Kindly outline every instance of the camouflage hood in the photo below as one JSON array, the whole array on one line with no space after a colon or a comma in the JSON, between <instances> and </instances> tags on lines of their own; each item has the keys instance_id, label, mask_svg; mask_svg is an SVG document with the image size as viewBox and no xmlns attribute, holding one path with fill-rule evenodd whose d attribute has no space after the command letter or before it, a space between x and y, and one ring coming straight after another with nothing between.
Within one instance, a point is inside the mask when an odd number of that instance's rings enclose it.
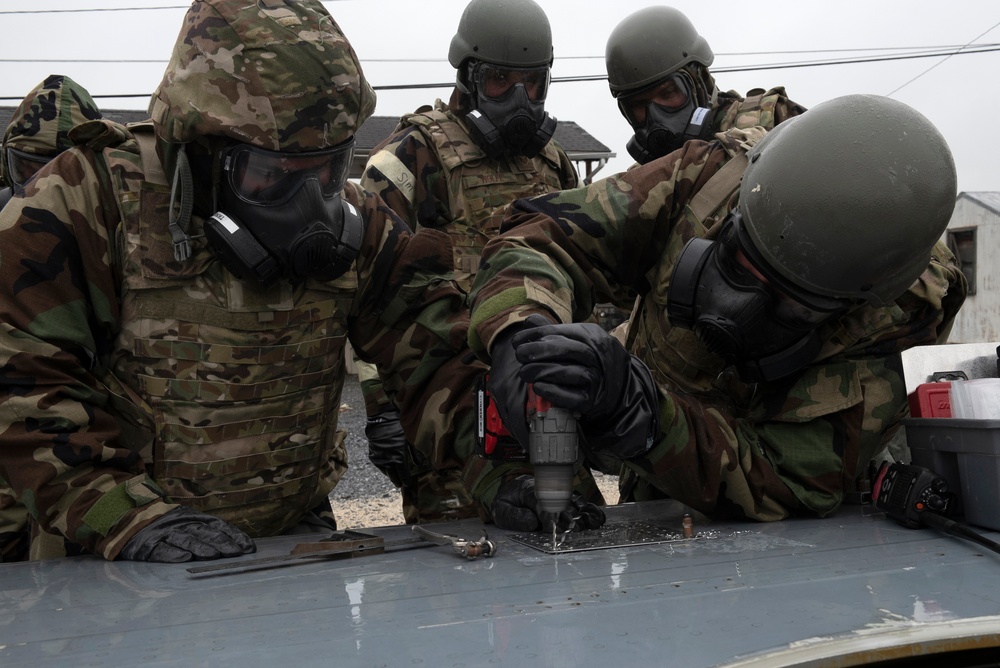
<instances>
[{"instance_id":1,"label":"camouflage hood","mask_svg":"<svg viewBox=\"0 0 1000 668\"><path fill-rule=\"evenodd\" d=\"M3 136L3 149L12 148L22 152L51 158L74 145L68 138L68 131L82 122L101 118L101 114L91 95L71 78L61 75L50 75L27 95L17 108ZM0 172L7 183L5 154L0 162Z\"/></svg>"},{"instance_id":2,"label":"camouflage hood","mask_svg":"<svg viewBox=\"0 0 1000 668\"><path fill-rule=\"evenodd\" d=\"M187 143L206 136L223 137L271 150L294 151L314 150L339 144L352 136L374 110L376 95L365 79L355 52L330 14L317 0L196 0L187 14L164 77L151 100L150 111L159 139L172 144Z\"/></svg>"}]
</instances>

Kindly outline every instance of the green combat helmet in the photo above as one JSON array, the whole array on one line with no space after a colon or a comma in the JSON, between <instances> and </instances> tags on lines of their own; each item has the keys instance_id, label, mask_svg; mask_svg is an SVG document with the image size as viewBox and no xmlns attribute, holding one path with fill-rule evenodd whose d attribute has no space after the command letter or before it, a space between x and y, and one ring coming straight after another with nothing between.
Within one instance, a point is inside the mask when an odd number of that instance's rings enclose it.
<instances>
[{"instance_id":1,"label":"green combat helmet","mask_svg":"<svg viewBox=\"0 0 1000 668\"><path fill-rule=\"evenodd\" d=\"M28 94L17 108L5 132L0 150L0 174L4 183L19 187L43 164L74 145L68 137L69 131L78 124L101 118L101 113L88 91L69 77L61 75L50 75Z\"/></svg>"},{"instance_id":2,"label":"green combat helmet","mask_svg":"<svg viewBox=\"0 0 1000 668\"><path fill-rule=\"evenodd\" d=\"M640 90L660 81L689 64L695 62L708 68L714 60L713 51L686 16L678 10L665 6L653 6L638 11L627 17L615 27L608 39L606 47L606 65L611 92L616 98Z\"/></svg>"},{"instance_id":3,"label":"green combat helmet","mask_svg":"<svg viewBox=\"0 0 1000 668\"><path fill-rule=\"evenodd\" d=\"M848 95L824 102L803 115L780 124L749 152L749 165L742 178L739 205L750 239L766 265L794 286L811 293L836 298L863 299L875 304L891 302L908 289L929 264L932 248L946 229L955 205L957 176L951 153L942 135L925 117L904 103L876 95Z\"/></svg>"},{"instance_id":4,"label":"green combat helmet","mask_svg":"<svg viewBox=\"0 0 1000 668\"><path fill-rule=\"evenodd\" d=\"M656 6L642 9L628 16L614 28L607 42L605 59L611 93L617 100L621 112L635 132L627 144L627 151L641 164L671 152L690 139L709 139L716 130L713 126L714 108L718 91L708 68L714 60L714 54L705 39L700 36L686 16L672 7Z\"/></svg>"},{"instance_id":5,"label":"green combat helmet","mask_svg":"<svg viewBox=\"0 0 1000 668\"><path fill-rule=\"evenodd\" d=\"M536 156L550 140L556 128L556 120L544 111L553 57L551 31L545 12L532 0L472 0L463 13L449 49L449 61L457 70L457 89L461 94L460 103L470 135L476 144L492 158L508 155Z\"/></svg>"},{"instance_id":6,"label":"green combat helmet","mask_svg":"<svg viewBox=\"0 0 1000 668\"><path fill-rule=\"evenodd\" d=\"M932 249L948 224L956 198L956 171L946 142L928 120L906 105L888 98L869 95L851 95L833 99L777 126L750 150L740 186L739 203L721 227L716 239L691 238L677 258L668 289L668 316L674 325L691 329L707 348L734 366L744 382L769 381L788 376L814 360L824 344L820 326L866 301L876 306L899 298L929 265Z\"/></svg>"},{"instance_id":7,"label":"green combat helmet","mask_svg":"<svg viewBox=\"0 0 1000 668\"><path fill-rule=\"evenodd\" d=\"M553 58L552 36L548 19L541 7L532 0L473 0L464 10L449 49L449 63L458 70L470 59L510 67L535 67L551 65Z\"/></svg>"}]
</instances>

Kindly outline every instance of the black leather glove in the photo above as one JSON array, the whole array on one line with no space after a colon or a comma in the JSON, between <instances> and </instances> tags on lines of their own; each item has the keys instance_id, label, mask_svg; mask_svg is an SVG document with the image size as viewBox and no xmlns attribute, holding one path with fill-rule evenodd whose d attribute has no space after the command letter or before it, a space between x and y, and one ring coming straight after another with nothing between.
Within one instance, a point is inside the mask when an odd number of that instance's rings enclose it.
<instances>
[{"instance_id":1,"label":"black leather glove","mask_svg":"<svg viewBox=\"0 0 1000 668\"><path fill-rule=\"evenodd\" d=\"M386 475L397 488L410 484L413 478L407 455L408 444L401 423L400 414L397 407L393 406L378 414L368 418L365 427L365 434L368 441L368 457L372 464Z\"/></svg>"},{"instance_id":2,"label":"black leather glove","mask_svg":"<svg viewBox=\"0 0 1000 668\"><path fill-rule=\"evenodd\" d=\"M641 455L650 449L659 436L658 393L648 368L636 357L631 355L618 341L599 326L592 323L549 324L522 329L511 337L521 381L532 384L536 393L558 406L577 411L580 415L581 434L589 447L626 459Z\"/></svg>"},{"instance_id":3,"label":"black leather glove","mask_svg":"<svg viewBox=\"0 0 1000 668\"><path fill-rule=\"evenodd\" d=\"M516 358L512 340L517 333L529 328L550 324L544 317L533 314L524 322L501 332L490 349L491 363L487 388L496 406L502 422L510 433L523 447L527 448L528 443L527 402L527 385L520 377L521 362Z\"/></svg>"},{"instance_id":4,"label":"black leather glove","mask_svg":"<svg viewBox=\"0 0 1000 668\"><path fill-rule=\"evenodd\" d=\"M543 513L538 507L533 476L525 474L505 481L501 485L491 507L491 512L494 523L500 528L517 531L528 532L543 529L541 518ZM564 532L571 528L576 530L597 529L607 521L604 511L597 505L584 500L581 494L573 492L566 510L560 513L556 521L556 531Z\"/></svg>"},{"instance_id":5,"label":"black leather glove","mask_svg":"<svg viewBox=\"0 0 1000 668\"><path fill-rule=\"evenodd\" d=\"M256 552L256 546L249 536L222 519L181 506L170 511L142 529L127 542L119 555L120 559L135 561L177 563L195 560L208 560L224 557L233 557Z\"/></svg>"}]
</instances>

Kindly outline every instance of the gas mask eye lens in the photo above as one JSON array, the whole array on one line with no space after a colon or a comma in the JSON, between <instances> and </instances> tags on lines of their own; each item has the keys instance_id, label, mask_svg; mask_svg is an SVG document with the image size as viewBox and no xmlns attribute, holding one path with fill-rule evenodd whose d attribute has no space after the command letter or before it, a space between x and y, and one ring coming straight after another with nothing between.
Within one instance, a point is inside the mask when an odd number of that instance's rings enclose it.
<instances>
[{"instance_id":1,"label":"gas mask eye lens","mask_svg":"<svg viewBox=\"0 0 1000 668\"><path fill-rule=\"evenodd\" d=\"M26 182L39 170L52 159L51 158L23 152L9 147L6 152L7 154L7 172L12 185L18 188L23 187Z\"/></svg>"},{"instance_id":2,"label":"gas mask eye lens","mask_svg":"<svg viewBox=\"0 0 1000 668\"><path fill-rule=\"evenodd\" d=\"M331 149L301 153L275 152L243 144L226 149L223 158L223 169L233 192L242 200L248 203L261 206L272 206L282 204L295 194L305 181L312 179L318 183L324 198L333 197L343 190L354 151L354 137Z\"/></svg>"},{"instance_id":3,"label":"gas mask eye lens","mask_svg":"<svg viewBox=\"0 0 1000 668\"><path fill-rule=\"evenodd\" d=\"M675 113L685 108L690 100L690 93L689 88L681 74L677 73L651 86L633 93L620 99L619 105L627 119L633 125L641 125L645 123L648 108L651 103L668 113Z\"/></svg>"},{"instance_id":4,"label":"gas mask eye lens","mask_svg":"<svg viewBox=\"0 0 1000 668\"><path fill-rule=\"evenodd\" d=\"M522 86L528 99L533 102L543 101L546 97L550 71L548 67L532 68L506 68L488 64L480 64L477 69L476 75L477 89L484 98L499 101L505 99L518 84Z\"/></svg>"}]
</instances>

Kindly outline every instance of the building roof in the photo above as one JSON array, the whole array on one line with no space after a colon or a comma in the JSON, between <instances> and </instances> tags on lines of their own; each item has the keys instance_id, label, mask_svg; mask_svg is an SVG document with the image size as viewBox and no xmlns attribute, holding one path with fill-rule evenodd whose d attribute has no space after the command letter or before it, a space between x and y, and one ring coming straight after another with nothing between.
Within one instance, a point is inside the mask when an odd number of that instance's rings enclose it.
<instances>
[{"instance_id":1,"label":"building roof","mask_svg":"<svg viewBox=\"0 0 1000 668\"><path fill-rule=\"evenodd\" d=\"M571 121L558 121L554 138L564 149L573 163L585 163L587 168L582 170L577 166L582 176L592 175L609 159L615 157L615 153L576 123ZM354 178L360 177L363 168L372 149L392 133L398 121L398 117L388 116L373 116L367 120L357 133L355 157L350 176ZM146 111L132 110L101 109L105 118L122 123L136 122L148 118ZM7 127L17 106L0 106L0 137Z\"/></svg>"},{"instance_id":2,"label":"building roof","mask_svg":"<svg viewBox=\"0 0 1000 668\"><path fill-rule=\"evenodd\" d=\"M982 192L963 192L959 194L958 199L965 198L977 203L994 213L1000 215L1000 192L995 192L986 191Z\"/></svg>"},{"instance_id":3,"label":"building roof","mask_svg":"<svg viewBox=\"0 0 1000 668\"><path fill-rule=\"evenodd\" d=\"M573 163L586 163L586 170L576 166L582 177L593 175L609 159L615 157L615 153L576 123L572 121L563 121L559 120L553 137L563 148ZM398 121L398 117L384 116L373 116L367 120L357 133L355 156L351 177L358 178L372 150L395 130ZM591 163L597 163L596 169Z\"/></svg>"}]
</instances>

